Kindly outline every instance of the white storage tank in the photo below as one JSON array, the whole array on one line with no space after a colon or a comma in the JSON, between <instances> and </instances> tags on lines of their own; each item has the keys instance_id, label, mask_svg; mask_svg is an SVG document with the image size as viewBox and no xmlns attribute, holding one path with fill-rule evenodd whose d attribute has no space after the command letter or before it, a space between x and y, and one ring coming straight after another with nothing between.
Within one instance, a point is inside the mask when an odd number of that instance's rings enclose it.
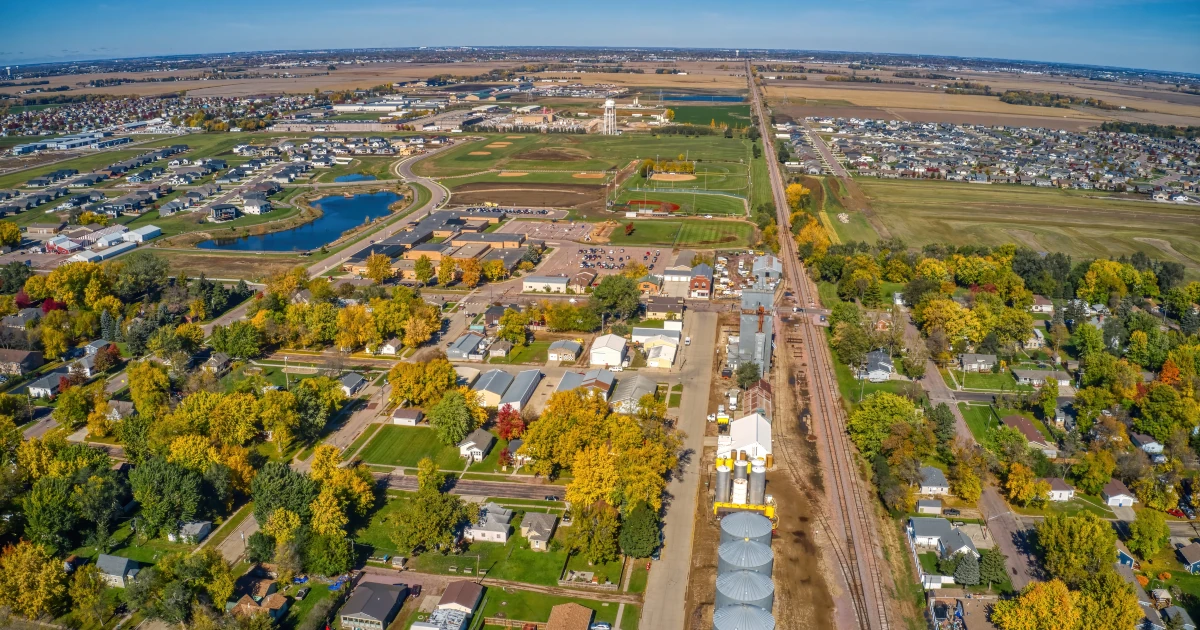
<instances>
[{"instance_id":1,"label":"white storage tank","mask_svg":"<svg viewBox=\"0 0 1200 630\"><path fill-rule=\"evenodd\" d=\"M769 519L760 514L752 512L734 512L722 518L720 526L722 543L728 542L732 540L749 540L770 546L772 531L772 525Z\"/></svg>"},{"instance_id":2,"label":"white storage tank","mask_svg":"<svg viewBox=\"0 0 1200 630\"><path fill-rule=\"evenodd\" d=\"M775 630L775 621L770 612L758 607L746 605L733 605L717 609L714 614L714 621L713 626L714 630Z\"/></svg>"},{"instance_id":3,"label":"white storage tank","mask_svg":"<svg viewBox=\"0 0 1200 630\"><path fill-rule=\"evenodd\" d=\"M748 481L745 479L735 479L732 483L732 492L729 502L738 505L744 505L747 503L748 493Z\"/></svg>"},{"instance_id":4,"label":"white storage tank","mask_svg":"<svg viewBox=\"0 0 1200 630\"><path fill-rule=\"evenodd\" d=\"M753 571L734 571L718 575L716 583L715 607L719 609L728 606L742 604L754 606L768 611L773 608L774 588L771 578Z\"/></svg>"},{"instance_id":5,"label":"white storage tank","mask_svg":"<svg viewBox=\"0 0 1200 630\"><path fill-rule=\"evenodd\" d=\"M735 540L721 544L718 550L718 574L735 571L747 570L754 571L770 576L773 568L773 553L770 547L761 543L747 540Z\"/></svg>"}]
</instances>

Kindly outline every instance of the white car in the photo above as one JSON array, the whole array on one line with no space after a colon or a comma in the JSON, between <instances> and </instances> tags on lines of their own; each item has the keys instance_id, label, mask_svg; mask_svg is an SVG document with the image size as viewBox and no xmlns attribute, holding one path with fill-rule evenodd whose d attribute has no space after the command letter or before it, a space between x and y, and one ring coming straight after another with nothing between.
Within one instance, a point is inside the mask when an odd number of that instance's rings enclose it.
<instances>
[{"instance_id":1,"label":"white car","mask_svg":"<svg viewBox=\"0 0 1200 630\"><path fill-rule=\"evenodd\" d=\"M703 217L706 219L712 219L714 215L708 214Z\"/></svg>"}]
</instances>

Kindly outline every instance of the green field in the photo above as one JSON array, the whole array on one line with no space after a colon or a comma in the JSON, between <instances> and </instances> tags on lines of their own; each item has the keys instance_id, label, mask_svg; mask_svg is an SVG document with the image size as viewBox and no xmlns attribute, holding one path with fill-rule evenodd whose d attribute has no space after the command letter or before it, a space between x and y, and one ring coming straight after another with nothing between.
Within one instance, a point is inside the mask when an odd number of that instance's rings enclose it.
<instances>
[{"instance_id":1,"label":"green field","mask_svg":"<svg viewBox=\"0 0 1200 630\"><path fill-rule=\"evenodd\" d=\"M713 125L718 126L726 125L732 127L748 127L751 122L750 105L677 105L669 107L675 114L672 122L679 124L689 124L703 126Z\"/></svg>"},{"instance_id":2,"label":"green field","mask_svg":"<svg viewBox=\"0 0 1200 630\"><path fill-rule=\"evenodd\" d=\"M746 207L743 198L726 195L681 193L677 192L645 191L634 191L628 190L619 194L617 198L618 203L653 201L676 204L679 208L676 213L695 215L713 214L741 216L746 214Z\"/></svg>"},{"instance_id":3,"label":"green field","mask_svg":"<svg viewBox=\"0 0 1200 630\"><path fill-rule=\"evenodd\" d=\"M348 164L342 165L336 165L328 169L322 169L314 181L332 183L338 177L349 174L358 174L371 175L380 180L387 179L395 179L395 175L390 168L400 158L392 156L393 157L364 157L356 158Z\"/></svg>"},{"instance_id":4,"label":"green field","mask_svg":"<svg viewBox=\"0 0 1200 630\"><path fill-rule=\"evenodd\" d=\"M721 162L733 162L750 159L750 141L743 139L728 139L717 136L690 137L641 135L613 136L553 134L490 134L483 140L464 143L414 166L416 174L433 177L443 177L469 174L487 170L531 171L541 170L578 171L602 171L612 168L624 168L634 159L683 157L693 160ZM506 146L497 146L492 143L512 143ZM577 183L596 183L582 180Z\"/></svg>"},{"instance_id":5,"label":"green field","mask_svg":"<svg viewBox=\"0 0 1200 630\"><path fill-rule=\"evenodd\" d=\"M481 617L496 617L501 613L508 619L537 622L545 622L549 617L551 608L557 605L574 602L592 609L596 612L592 622L605 621L611 624L615 621L618 604L601 602L579 598L567 598L526 591L505 592L499 588L489 588L485 594Z\"/></svg>"},{"instance_id":6,"label":"green field","mask_svg":"<svg viewBox=\"0 0 1200 630\"><path fill-rule=\"evenodd\" d=\"M662 220L635 220L627 222L633 224L635 228L632 234L626 235L623 228L624 222L613 231L609 238L613 245L657 245L708 248L736 248L749 246L753 233L753 226L749 223L729 221L691 220L676 221Z\"/></svg>"},{"instance_id":7,"label":"green field","mask_svg":"<svg viewBox=\"0 0 1200 630\"><path fill-rule=\"evenodd\" d=\"M1200 214L1188 207L1126 199L1101 192L1046 189L1015 185L970 185L956 182L910 181L863 178L855 180L869 199L877 217L892 235L914 248L931 243L945 243L995 246L1007 243L1023 244L1037 251L1058 251L1080 258L1113 258L1141 251L1153 257L1185 263L1190 276L1200 275Z\"/></svg>"},{"instance_id":8,"label":"green field","mask_svg":"<svg viewBox=\"0 0 1200 630\"><path fill-rule=\"evenodd\" d=\"M368 464L415 467L423 457L430 457L443 469L462 470L465 462L459 456L458 449L454 446L447 446L441 443L433 429L425 427L411 427L387 425L382 427L376 435L361 452L361 459Z\"/></svg>"}]
</instances>

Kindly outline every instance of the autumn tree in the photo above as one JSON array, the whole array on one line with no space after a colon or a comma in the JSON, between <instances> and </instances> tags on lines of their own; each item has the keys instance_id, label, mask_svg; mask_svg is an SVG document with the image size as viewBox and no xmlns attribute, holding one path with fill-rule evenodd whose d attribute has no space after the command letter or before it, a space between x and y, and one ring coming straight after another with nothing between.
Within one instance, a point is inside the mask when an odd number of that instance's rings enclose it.
<instances>
[{"instance_id":1,"label":"autumn tree","mask_svg":"<svg viewBox=\"0 0 1200 630\"><path fill-rule=\"evenodd\" d=\"M469 258L459 262L459 269L461 273L461 280L463 285L468 288L474 288L479 284L482 276L482 266L479 260L475 258Z\"/></svg>"},{"instance_id":2,"label":"autumn tree","mask_svg":"<svg viewBox=\"0 0 1200 630\"><path fill-rule=\"evenodd\" d=\"M1043 565L1048 574L1069 584L1078 585L1088 576L1111 568L1116 540L1116 535L1110 523L1091 513L1084 513L1077 516L1068 516L1060 514L1050 515L1036 525L1037 545L1043 557Z\"/></svg>"},{"instance_id":3,"label":"autumn tree","mask_svg":"<svg viewBox=\"0 0 1200 630\"><path fill-rule=\"evenodd\" d=\"M457 269L457 264L451 257L444 257L439 264L437 274L438 284L442 286L447 286L455 280Z\"/></svg>"},{"instance_id":4,"label":"autumn tree","mask_svg":"<svg viewBox=\"0 0 1200 630\"><path fill-rule=\"evenodd\" d=\"M1086 452L1071 469L1077 487L1087 494L1098 495L1106 484L1111 480L1116 464L1112 454L1107 451L1099 450Z\"/></svg>"},{"instance_id":5,"label":"autumn tree","mask_svg":"<svg viewBox=\"0 0 1200 630\"><path fill-rule=\"evenodd\" d=\"M504 405L499 409L495 419L496 427L498 433L501 439L508 440L516 439L521 437L526 429L525 424L519 413L509 405Z\"/></svg>"},{"instance_id":6,"label":"autumn tree","mask_svg":"<svg viewBox=\"0 0 1200 630\"><path fill-rule=\"evenodd\" d=\"M132 363L127 371L131 399L139 415L149 418L156 418L164 414L167 409L170 380L166 368L160 363L148 360Z\"/></svg>"},{"instance_id":7,"label":"autumn tree","mask_svg":"<svg viewBox=\"0 0 1200 630\"><path fill-rule=\"evenodd\" d=\"M337 347L345 351L354 351L364 347L371 348L376 346L382 341L373 320L372 314L364 304L351 304L339 310L337 320L338 329L335 341Z\"/></svg>"},{"instance_id":8,"label":"autumn tree","mask_svg":"<svg viewBox=\"0 0 1200 630\"><path fill-rule=\"evenodd\" d=\"M1041 506L1047 501L1050 489L1048 482L1036 478L1033 471L1028 467L1020 463L1014 463L1010 465L1005 484L1006 495L1010 500L1022 506Z\"/></svg>"},{"instance_id":9,"label":"autumn tree","mask_svg":"<svg viewBox=\"0 0 1200 630\"><path fill-rule=\"evenodd\" d=\"M512 309L506 309L499 320L500 328L496 334L497 338L509 341L515 347L523 347L527 342L529 334L528 328L529 320L528 314Z\"/></svg>"},{"instance_id":10,"label":"autumn tree","mask_svg":"<svg viewBox=\"0 0 1200 630\"><path fill-rule=\"evenodd\" d=\"M1129 524L1129 532L1130 536L1127 543L1129 549L1145 560L1154 556L1170 541L1170 530L1162 512L1152 509L1138 510L1135 521Z\"/></svg>"},{"instance_id":11,"label":"autumn tree","mask_svg":"<svg viewBox=\"0 0 1200 630\"><path fill-rule=\"evenodd\" d=\"M111 608L103 596L108 584L102 579L99 569L93 564L86 564L75 569L68 592L74 609L82 613L84 618L95 621L96 625L100 626L111 613Z\"/></svg>"},{"instance_id":12,"label":"autumn tree","mask_svg":"<svg viewBox=\"0 0 1200 630\"><path fill-rule=\"evenodd\" d=\"M1138 627L1145 615L1139 604L1139 598L1133 586L1110 568L1088 576L1081 585L1077 603L1077 607L1080 613L1080 629L1093 630L1123 630Z\"/></svg>"},{"instance_id":13,"label":"autumn tree","mask_svg":"<svg viewBox=\"0 0 1200 630\"><path fill-rule=\"evenodd\" d=\"M398 405L406 401L413 406L426 407L441 399L445 393L455 387L458 376L453 366L443 355L425 362L400 362L395 364L388 373L388 382L391 387L391 402Z\"/></svg>"},{"instance_id":14,"label":"autumn tree","mask_svg":"<svg viewBox=\"0 0 1200 630\"><path fill-rule=\"evenodd\" d=\"M367 257L366 264L366 277L374 281L375 284L382 284L394 275L390 257L380 253L372 253Z\"/></svg>"},{"instance_id":15,"label":"autumn tree","mask_svg":"<svg viewBox=\"0 0 1200 630\"><path fill-rule=\"evenodd\" d=\"M463 393L457 390L450 390L444 394L440 401L427 412L430 425L436 432L441 442L447 445L454 445L459 443L472 431L477 427L478 423L468 407L468 403Z\"/></svg>"},{"instance_id":16,"label":"autumn tree","mask_svg":"<svg viewBox=\"0 0 1200 630\"><path fill-rule=\"evenodd\" d=\"M917 421L916 409L912 402L904 398L888 392L875 392L866 397L849 418L848 429L851 437L865 457L871 457L880 451L881 444L891 431L892 425L899 422L913 423Z\"/></svg>"},{"instance_id":17,"label":"autumn tree","mask_svg":"<svg viewBox=\"0 0 1200 630\"><path fill-rule=\"evenodd\" d=\"M574 508L576 512L574 523L570 528L564 540L565 546L592 564L605 563L616 559L619 554L618 533L620 526L617 510L602 502L597 504Z\"/></svg>"},{"instance_id":18,"label":"autumn tree","mask_svg":"<svg viewBox=\"0 0 1200 630\"><path fill-rule=\"evenodd\" d=\"M1081 612L1078 607L1079 593L1071 592L1061 580L1054 579L1047 582L1033 582L1023 589L1018 598L996 601L991 617L992 623L1000 630L1054 630L1073 629L1078 627L1081 619Z\"/></svg>"},{"instance_id":19,"label":"autumn tree","mask_svg":"<svg viewBox=\"0 0 1200 630\"><path fill-rule=\"evenodd\" d=\"M28 619L36 619L56 612L61 605L66 591L66 576L61 559L56 558L41 546L25 541L7 546L0 554L0 605Z\"/></svg>"},{"instance_id":20,"label":"autumn tree","mask_svg":"<svg viewBox=\"0 0 1200 630\"><path fill-rule=\"evenodd\" d=\"M417 281L423 285L428 284L435 274L434 267L431 260L428 256L422 255L416 262L414 266L414 271Z\"/></svg>"}]
</instances>

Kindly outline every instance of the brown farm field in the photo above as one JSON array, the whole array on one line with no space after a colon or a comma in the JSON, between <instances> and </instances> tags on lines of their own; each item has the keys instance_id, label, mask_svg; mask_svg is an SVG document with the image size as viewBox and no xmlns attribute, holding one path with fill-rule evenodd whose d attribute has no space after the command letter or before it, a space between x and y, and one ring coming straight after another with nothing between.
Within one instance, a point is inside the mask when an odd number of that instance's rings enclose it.
<instances>
[{"instance_id":1,"label":"brown farm field","mask_svg":"<svg viewBox=\"0 0 1200 630\"><path fill-rule=\"evenodd\" d=\"M310 264L310 260L295 254L268 254L256 255L245 252L227 253L191 253L199 250L151 248L150 251L169 260L172 272L184 274L194 278L203 274L213 278L230 279L244 279L250 281L259 281L275 273L288 271L298 266Z\"/></svg>"},{"instance_id":2,"label":"brown farm field","mask_svg":"<svg viewBox=\"0 0 1200 630\"><path fill-rule=\"evenodd\" d=\"M1140 251L1157 258L1184 263L1189 277L1200 277L1200 215L1190 208L1096 193L1006 185L972 185L954 182L912 181L859 178L854 179L869 200L875 219L909 246L918 247L931 243L998 245L1013 242L1040 251L1060 251L1078 258L1121 256Z\"/></svg>"}]
</instances>

